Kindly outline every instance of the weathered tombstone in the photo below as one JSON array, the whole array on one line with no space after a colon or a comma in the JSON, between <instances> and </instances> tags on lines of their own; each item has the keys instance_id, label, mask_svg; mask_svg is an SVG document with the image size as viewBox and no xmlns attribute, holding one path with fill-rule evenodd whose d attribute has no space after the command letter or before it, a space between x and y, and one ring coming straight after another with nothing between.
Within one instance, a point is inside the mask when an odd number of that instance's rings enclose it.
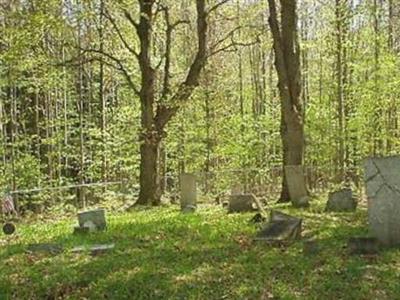
<instances>
[{"instance_id":1,"label":"weathered tombstone","mask_svg":"<svg viewBox=\"0 0 400 300\"><path fill-rule=\"evenodd\" d=\"M231 195L229 198L228 212L230 213L251 212L256 210L256 203L255 196L252 194L238 194L234 195Z\"/></svg>"},{"instance_id":2,"label":"weathered tombstone","mask_svg":"<svg viewBox=\"0 0 400 300\"><path fill-rule=\"evenodd\" d=\"M115 245L116 244L104 244L102 245L95 245L87 247L88 246L80 246L76 247L71 250L72 253L79 253L88 252L91 254L89 255L96 256L108 252L114 249Z\"/></svg>"},{"instance_id":3,"label":"weathered tombstone","mask_svg":"<svg viewBox=\"0 0 400 300\"><path fill-rule=\"evenodd\" d=\"M288 186L289 194L293 206L298 207L306 207L309 205L309 201L308 192L307 193L305 178L303 170L303 166L299 165L289 165L284 168L286 180Z\"/></svg>"},{"instance_id":4,"label":"weathered tombstone","mask_svg":"<svg viewBox=\"0 0 400 300\"><path fill-rule=\"evenodd\" d=\"M352 190L348 188L347 188L337 191L329 193L328 200L325 211L338 212L344 212L355 211L355 210L357 206L357 201L356 197L354 197Z\"/></svg>"},{"instance_id":5,"label":"weathered tombstone","mask_svg":"<svg viewBox=\"0 0 400 300\"><path fill-rule=\"evenodd\" d=\"M384 158L370 158L365 161L365 173L366 191L368 199L368 214L370 234L377 239L382 244L386 246L396 246L400 245L400 162L400 156L393 156Z\"/></svg>"},{"instance_id":6,"label":"weathered tombstone","mask_svg":"<svg viewBox=\"0 0 400 300\"><path fill-rule=\"evenodd\" d=\"M281 212L272 210L270 216L270 221L256 236L255 240L274 241L292 241L301 238L302 224L302 219L282 213Z\"/></svg>"},{"instance_id":7,"label":"weathered tombstone","mask_svg":"<svg viewBox=\"0 0 400 300\"><path fill-rule=\"evenodd\" d=\"M78 213L78 217L79 227L89 227L89 232L91 230L90 226L87 225L90 224L94 224L95 228L95 230L105 230L107 226L106 222L105 211L104 209L98 209L94 210L88 211Z\"/></svg>"},{"instance_id":8,"label":"weathered tombstone","mask_svg":"<svg viewBox=\"0 0 400 300\"><path fill-rule=\"evenodd\" d=\"M180 201L181 209L182 211L186 209L186 207L196 207L197 205L197 190L196 179L195 175L186 173L182 173L180 177L181 197Z\"/></svg>"},{"instance_id":9,"label":"weathered tombstone","mask_svg":"<svg viewBox=\"0 0 400 300\"><path fill-rule=\"evenodd\" d=\"M60 245L56 244L40 243L38 244L34 244L28 245L26 252L31 253L41 253L55 255L60 254L65 249Z\"/></svg>"},{"instance_id":10,"label":"weathered tombstone","mask_svg":"<svg viewBox=\"0 0 400 300\"><path fill-rule=\"evenodd\" d=\"M355 238L351 238L348 240L347 247L350 254L361 254L368 255L377 254L379 250L379 244L378 239L374 238L366 237L357 237Z\"/></svg>"}]
</instances>

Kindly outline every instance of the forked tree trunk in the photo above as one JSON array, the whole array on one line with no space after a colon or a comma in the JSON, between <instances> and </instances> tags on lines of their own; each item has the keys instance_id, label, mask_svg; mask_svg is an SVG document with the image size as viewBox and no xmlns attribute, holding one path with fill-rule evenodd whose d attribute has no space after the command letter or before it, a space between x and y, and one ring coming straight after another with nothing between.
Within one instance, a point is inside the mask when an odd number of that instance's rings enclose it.
<instances>
[{"instance_id":1,"label":"forked tree trunk","mask_svg":"<svg viewBox=\"0 0 400 300\"><path fill-rule=\"evenodd\" d=\"M300 53L297 35L297 24L296 1L292 0L281 0L281 24L279 24L276 8L275 0L268 0L270 9L270 14L269 23L273 38L273 44L275 55L275 64L278 75L278 86L280 94L281 104L281 136L283 148L283 167L290 165L303 165L304 146L304 122L303 105L301 99ZM286 178L284 169L280 202L286 202L290 200L288 185L288 180L293 180L290 178Z\"/></svg>"},{"instance_id":2,"label":"forked tree trunk","mask_svg":"<svg viewBox=\"0 0 400 300\"><path fill-rule=\"evenodd\" d=\"M155 85L156 75L151 63L151 49L153 10L153 6L156 0L140 0L140 22L136 25L136 29L140 42L140 52L138 55L138 59L141 72L141 88L139 93L141 105L141 123L142 131L140 139L141 144L140 149L141 156L140 167L140 189L139 198L135 205L159 205L161 196L159 169L159 158L160 144L164 134L165 127L172 117L176 114L180 107L180 103L188 100L198 83L198 79L207 59L207 16L205 0L196 0L197 16L197 28L198 46L196 55L185 80L179 87L175 94L171 98L172 105L167 105L156 101ZM165 91L169 91L168 82ZM167 49L167 59L170 54Z\"/></svg>"}]
</instances>

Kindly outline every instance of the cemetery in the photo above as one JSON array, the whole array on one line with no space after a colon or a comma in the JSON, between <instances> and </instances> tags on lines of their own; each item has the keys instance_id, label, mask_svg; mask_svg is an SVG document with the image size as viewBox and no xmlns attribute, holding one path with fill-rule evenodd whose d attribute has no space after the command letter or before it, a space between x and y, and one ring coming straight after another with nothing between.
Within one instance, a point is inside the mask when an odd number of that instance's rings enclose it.
<instances>
[{"instance_id":1,"label":"cemetery","mask_svg":"<svg viewBox=\"0 0 400 300\"><path fill-rule=\"evenodd\" d=\"M125 300L265 300L296 299L387 300L400 298L400 0L124 0L0 0L0 300Z\"/></svg>"},{"instance_id":2,"label":"cemetery","mask_svg":"<svg viewBox=\"0 0 400 300\"><path fill-rule=\"evenodd\" d=\"M3 228L5 235L0 237L2 266L0 290L7 291L4 274L27 279L28 274L45 271L52 275L41 282L33 282L33 289L21 289L21 295L27 299L35 295L62 297L64 292L79 297L117 297L128 294L138 299L150 299L176 297L204 297L215 299L222 297L237 299L250 296L274 299L275 295L291 298L293 294L307 293L307 297L326 297L361 298L368 294L371 298L396 295L397 278L391 270L396 267L392 262L397 257L399 241L396 208L400 199L398 170L400 166L400 156L365 159L365 186L356 194L349 187L307 198L308 204L299 208L298 202L279 204L260 199L255 194L241 192L237 183L227 197L228 205L201 200L201 191L197 175L185 173L180 176L180 202L149 210L139 207L127 212L116 213L106 208L88 208L75 215L71 214L54 220L16 221L17 227L15 233ZM285 277L285 285L275 285L271 278ZM394 290L379 283L382 277L393 285ZM362 290L365 281L378 289ZM80 269L70 264L74 261L83 261ZM148 276L155 277L156 281L147 281ZM99 286L91 286L91 281L96 281ZM316 280L320 283L311 285Z\"/></svg>"}]
</instances>

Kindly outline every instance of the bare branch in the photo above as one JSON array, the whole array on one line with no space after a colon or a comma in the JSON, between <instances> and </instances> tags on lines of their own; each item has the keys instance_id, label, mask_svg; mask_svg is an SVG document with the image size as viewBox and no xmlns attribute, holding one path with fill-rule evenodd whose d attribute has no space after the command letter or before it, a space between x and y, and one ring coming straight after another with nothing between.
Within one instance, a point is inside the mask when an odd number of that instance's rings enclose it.
<instances>
[{"instance_id":1,"label":"bare branch","mask_svg":"<svg viewBox=\"0 0 400 300\"><path fill-rule=\"evenodd\" d=\"M221 6L228 2L229 1L231 0L223 0L217 3L217 4L213 6L209 9L208 10L206 13L208 15L212 12L216 10Z\"/></svg>"},{"instance_id":2,"label":"bare branch","mask_svg":"<svg viewBox=\"0 0 400 300\"><path fill-rule=\"evenodd\" d=\"M115 63L116 63L116 67L114 64L114 66L117 70L121 71L124 76L126 79L129 85L135 93L135 94L140 95L139 91L133 81L131 76L130 76L128 71L125 67L120 59L106 52L98 50L99 49L80 49L84 52L81 54L88 53L95 53L103 56L109 59Z\"/></svg>"},{"instance_id":3,"label":"bare branch","mask_svg":"<svg viewBox=\"0 0 400 300\"><path fill-rule=\"evenodd\" d=\"M125 9L124 10L123 9L124 15L129 22L135 29L135 30L139 30L138 29L139 24L135 21L130 13Z\"/></svg>"},{"instance_id":4,"label":"bare branch","mask_svg":"<svg viewBox=\"0 0 400 300\"><path fill-rule=\"evenodd\" d=\"M237 48L240 47L248 47L259 43L260 42L258 38L255 41L249 42L248 43L238 42L233 41L229 44L223 47L213 51L210 54L209 52L208 58L214 56L219 53L224 52L233 52L237 51Z\"/></svg>"},{"instance_id":5,"label":"bare branch","mask_svg":"<svg viewBox=\"0 0 400 300\"><path fill-rule=\"evenodd\" d=\"M138 58L138 53L130 46L126 40L117 24L116 20L106 11L103 14L110 22L113 26L125 48L132 54L137 58Z\"/></svg>"}]
</instances>

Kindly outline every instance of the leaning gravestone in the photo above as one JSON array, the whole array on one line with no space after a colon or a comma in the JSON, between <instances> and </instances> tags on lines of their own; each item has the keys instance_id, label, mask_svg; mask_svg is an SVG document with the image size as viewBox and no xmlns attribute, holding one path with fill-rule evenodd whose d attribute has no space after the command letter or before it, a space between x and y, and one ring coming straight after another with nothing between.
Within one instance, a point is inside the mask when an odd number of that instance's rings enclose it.
<instances>
[{"instance_id":1,"label":"leaning gravestone","mask_svg":"<svg viewBox=\"0 0 400 300\"><path fill-rule=\"evenodd\" d=\"M82 230L84 231L86 230L90 232L100 230L105 230L107 226L106 222L105 211L104 209L98 209L94 210L88 211L78 213L78 217L79 227L82 228L86 228Z\"/></svg>"},{"instance_id":2,"label":"leaning gravestone","mask_svg":"<svg viewBox=\"0 0 400 300\"><path fill-rule=\"evenodd\" d=\"M329 193L328 200L325 211L336 212L344 212L355 211L355 210L357 206L357 201L356 197L354 197L352 190L348 188Z\"/></svg>"},{"instance_id":3,"label":"leaning gravestone","mask_svg":"<svg viewBox=\"0 0 400 300\"><path fill-rule=\"evenodd\" d=\"M287 185L288 185L289 195L292 202L293 206L298 207L305 207L309 205L309 200L308 193L306 187L305 177L304 175L303 166L299 165L289 165L284 168Z\"/></svg>"},{"instance_id":4,"label":"leaning gravestone","mask_svg":"<svg viewBox=\"0 0 400 300\"><path fill-rule=\"evenodd\" d=\"M254 195L252 194L236 194L234 195L230 195L229 199L228 210L229 214L230 213L251 212L256 210L256 200Z\"/></svg>"},{"instance_id":5,"label":"leaning gravestone","mask_svg":"<svg viewBox=\"0 0 400 300\"><path fill-rule=\"evenodd\" d=\"M400 245L400 160L400 156L382 158L370 158L365 161L365 174L366 190L368 201L368 215L370 232L373 237L377 238L380 243L386 246L391 246Z\"/></svg>"},{"instance_id":6,"label":"leaning gravestone","mask_svg":"<svg viewBox=\"0 0 400 300\"><path fill-rule=\"evenodd\" d=\"M193 211L193 207L196 208L197 204L197 193L196 176L192 174L184 173L180 176L181 197L180 202L182 212L189 212Z\"/></svg>"},{"instance_id":7,"label":"leaning gravestone","mask_svg":"<svg viewBox=\"0 0 400 300\"><path fill-rule=\"evenodd\" d=\"M270 216L270 221L256 236L255 240L269 241L273 242L288 241L292 241L301 238L302 226L302 219L292 216L286 214L278 211L272 210Z\"/></svg>"}]
</instances>

